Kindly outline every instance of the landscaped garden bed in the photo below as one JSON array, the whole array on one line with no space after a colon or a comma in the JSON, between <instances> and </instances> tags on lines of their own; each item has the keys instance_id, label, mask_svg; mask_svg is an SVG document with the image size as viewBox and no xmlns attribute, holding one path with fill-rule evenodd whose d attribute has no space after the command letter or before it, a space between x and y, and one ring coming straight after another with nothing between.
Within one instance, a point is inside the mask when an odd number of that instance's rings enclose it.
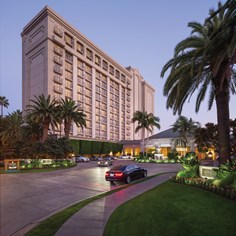
<instances>
[{"instance_id":1,"label":"landscaped garden bed","mask_svg":"<svg viewBox=\"0 0 236 236\"><path fill-rule=\"evenodd\" d=\"M176 182L197 187L223 196L236 201L236 160L234 159L231 164L228 163L222 164L217 168L212 168L215 174L208 179L206 178L201 178L199 175L199 166L200 164L195 154L193 153L180 159L180 163L183 167L183 170L179 171L172 179Z\"/></svg>"}]
</instances>

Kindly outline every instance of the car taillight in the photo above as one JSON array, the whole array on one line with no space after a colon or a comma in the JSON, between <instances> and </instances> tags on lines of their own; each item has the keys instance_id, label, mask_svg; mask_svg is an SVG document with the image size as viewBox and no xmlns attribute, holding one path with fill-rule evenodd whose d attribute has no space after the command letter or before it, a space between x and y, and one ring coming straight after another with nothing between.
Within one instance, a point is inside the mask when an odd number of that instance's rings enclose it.
<instances>
[{"instance_id":1,"label":"car taillight","mask_svg":"<svg viewBox=\"0 0 236 236\"><path fill-rule=\"evenodd\" d=\"M109 176L109 173L106 172L105 176Z\"/></svg>"},{"instance_id":2,"label":"car taillight","mask_svg":"<svg viewBox=\"0 0 236 236\"><path fill-rule=\"evenodd\" d=\"M115 173L114 175L115 177L119 177L123 176L123 175L122 171L121 173Z\"/></svg>"}]
</instances>

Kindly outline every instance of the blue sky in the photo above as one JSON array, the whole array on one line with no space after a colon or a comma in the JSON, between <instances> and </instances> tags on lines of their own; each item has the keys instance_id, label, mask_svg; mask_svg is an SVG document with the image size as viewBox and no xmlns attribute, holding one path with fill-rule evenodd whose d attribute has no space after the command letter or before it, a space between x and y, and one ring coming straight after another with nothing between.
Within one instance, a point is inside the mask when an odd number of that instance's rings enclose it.
<instances>
[{"instance_id":1,"label":"blue sky","mask_svg":"<svg viewBox=\"0 0 236 236\"><path fill-rule=\"evenodd\" d=\"M145 80L155 88L155 115L160 117L161 130L167 129L174 123L178 116L174 116L171 110L166 110L166 97L164 97L162 92L165 79L160 78L160 73L163 66L173 55L174 48L178 42L189 36L191 30L187 26L188 22L195 21L203 23L208 14L210 8L217 8L218 1L214 0L209 1L203 0L123 0L116 1L114 0L68 0L64 1L56 0L50 0L46 1L42 0L9 0L7 1L1 1L0 6L1 11L0 18L0 95L5 96L9 99L10 105L8 109L5 109L5 114L21 108L22 88L21 84L22 78L21 32L24 26L46 5L50 7L88 38L95 44L120 64L125 67L130 65L139 69ZM217 122L215 105L210 112L207 109L207 100L204 101L198 114L195 113L195 96L193 96L189 103L185 104L182 114L187 117L199 122L203 125L208 122ZM236 95L230 100L230 118L236 118Z\"/></svg>"}]
</instances>

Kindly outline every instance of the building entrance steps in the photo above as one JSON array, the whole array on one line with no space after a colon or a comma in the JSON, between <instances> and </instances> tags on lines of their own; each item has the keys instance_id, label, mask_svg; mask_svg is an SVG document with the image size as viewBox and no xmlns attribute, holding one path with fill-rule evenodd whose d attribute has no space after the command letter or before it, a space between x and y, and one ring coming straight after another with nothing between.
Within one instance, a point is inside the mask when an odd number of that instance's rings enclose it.
<instances>
[{"instance_id":1,"label":"building entrance steps","mask_svg":"<svg viewBox=\"0 0 236 236\"><path fill-rule=\"evenodd\" d=\"M80 235L87 236L102 236L107 222L113 211L119 206L125 202L153 188L168 180L175 173L167 173L160 175L150 179L134 185L114 193L103 198L95 201L89 204L73 215L70 219L65 222L55 235L58 236L66 236L64 235L76 236Z\"/></svg>"}]
</instances>

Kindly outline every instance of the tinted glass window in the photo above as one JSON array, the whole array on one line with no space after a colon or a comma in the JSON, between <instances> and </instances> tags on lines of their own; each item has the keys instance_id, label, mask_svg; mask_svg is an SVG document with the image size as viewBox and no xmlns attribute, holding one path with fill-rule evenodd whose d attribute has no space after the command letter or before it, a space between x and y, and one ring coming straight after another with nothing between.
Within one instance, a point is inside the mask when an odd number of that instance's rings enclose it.
<instances>
[{"instance_id":1,"label":"tinted glass window","mask_svg":"<svg viewBox=\"0 0 236 236\"><path fill-rule=\"evenodd\" d=\"M126 168L126 166L116 166L112 168L111 167L111 171L119 170L120 171L124 171Z\"/></svg>"}]
</instances>

